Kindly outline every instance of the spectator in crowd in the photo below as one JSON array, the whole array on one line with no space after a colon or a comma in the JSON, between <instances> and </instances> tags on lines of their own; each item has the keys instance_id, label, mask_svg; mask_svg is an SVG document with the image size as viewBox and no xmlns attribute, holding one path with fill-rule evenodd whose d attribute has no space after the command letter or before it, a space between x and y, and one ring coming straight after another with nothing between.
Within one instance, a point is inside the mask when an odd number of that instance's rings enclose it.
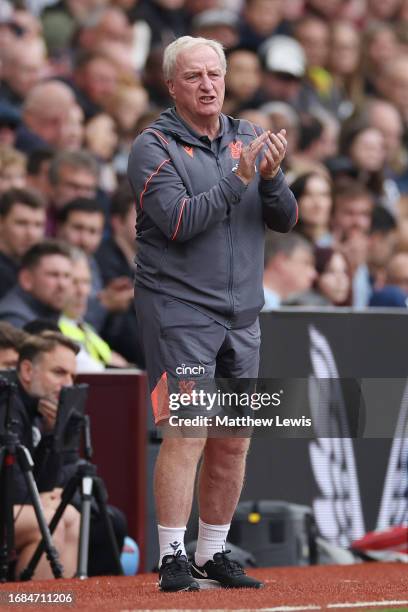
<instances>
[{"instance_id":1,"label":"spectator in crowd","mask_svg":"<svg viewBox=\"0 0 408 612\"><path fill-rule=\"evenodd\" d=\"M379 288L384 284L387 266L396 249L397 241L397 224L395 218L384 208L380 206L376 206L373 210L371 221L371 225L369 233L367 255L367 264L370 275L371 283L374 288Z\"/></svg>"},{"instance_id":2,"label":"spectator in crowd","mask_svg":"<svg viewBox=\"0 0 408 612\"><path fill-rule=\"evenodd\" d=\"M0 195L5 191L11 188L21 188L25 186L26 182L26 157L19 151L7 145L0 145Z\"/></svg>"},{"instance_id":3,"label":"spectator in crowd","mask_svg":"<svg viewBox=\"0 0 408 612\"><path fill-rule=\"evenodd\" d=\"M318 68L323 69L328 65L330 36L330 31L328 23L323 19L314 15L307 14L296 22L294 28L294 36L301 45L305 53L306 62L308 69Z\"/></svg>"},{"instance_id":4,"label":"spectator in crowd","mask_svg":"<svg viewBox=\"0 0 408 612\"><path fill-rule=\"evenodd\" d=\"M331 223L335 240L334 245L346 256L352 278L352 284L353 306L360 307L367 307L371 291L371 286L367 264L368 237L374 205L373 195L367 188L356 180L344 178L335 182L333 193L333 211Z\"/></svg>"},{"instance_id":5,"label":"spectator in crowd","mask_svg":"<svg viewBox=\"0 0 408 612\"><path fill-rule=\"evenodd\" d=\"M23 123L18 127L15 147L28 154L36 149L48 147L56 150L60 147L65 123L74 102L74 97L70 88L60 81L52 80L39 83L29 91L23 103L22 114Z\"/></svg>"},{"instance_id":6,"label":"spectator in crowd","mask_svg":"<svg viewBox=\"0 0 408 612\"><path fill-rule=\"evenodd\" d=\"M394 180L400 193L407 193L408 189L408 156L403 144L403 137L404 129L400 113L393 104L385 100L377 98L373 98L369 100L366 108L368 121L371 126L377 129L382 133L385 152L385 176Z\"/></svg>"},{"instance_id":7,"label":"spectator in crowd","mask_svg":"<svg viewBox=\"0 0 408 612\"><path fill-rule=\"evenodd\" d=\"M330 43L330 27L326 20L315 15L306 14L294 25L294 35L297 41L300 43L305 54L306 66L306 75L308 82L317 94L320 102L327 108L333 111L337 108L338 104L339 95L334 84L332 75L327 70L329 59Z\"/></svg>"},{"instance_id":8,"label":"spectator in crowd","mask_svg":"<svg viewBox=\"0 0 408 612\"><path fill-rule=\"evenodd\" d=\"M264 68L262 90L265 102L275 100L286 102L303 113L307 113L319 103L318 95L306 82L306 58L302 47L296 40L288 36L279 35L269 38L262 48L262 52Z\"/></svg>"},{"instance_id":9,"label":"spectator in crowd","mask_svg":"<svg viewBox=\"0 0 408 612\"><path fill-rule=\"evenodd\" d=\"M0 101L6 101L16 108L20 108L29 92L45 75L46 66L44 45L39 37L23 44L19 41L13 43L6 48L2 58L2 81L0 87Z\"/></svg>"},{"instance_id":10,"label":"spectator in crowd","mask_svg":"<svg viewBox=\"0 0 408 612\"><path fill-rule=\"evenodd\" d=\"M365 85L365 92L368 94L381 94L392 102L395 95L399 99L398 86L398 76L404 69L404 56L399 53L399 47L397 35L393 27L387 23L381 22L373 22L368 25L363 34L362 41L362 75ZM395 61L398 64L393 68Z\"/></svg>"},{"instance_id":11,"label":"spectator in crowd","mask_svg":"<svg viewBox=\"0 0 408 612\"><path fill-rule=\"evenodd\" d=\"M297 151L300 135L300 119L298 114L292 106L284 102L274 101L276 102L270 102L261 106L260 110L268 115L271 122L273 131L278 131L285 128L288 146L287 147L287 154L284 161L284 167L286 170L293 171L294 156Z\"/></svg>"},{"instance_id":12,"label":"spectator in crowd","mask_svg":"<svg viewBox=\"0 0 408 612\"><path fill-rule=\"evenodd\" d=\"M112 61L102 54L97 54L92 53L85 54L77 60L74 72L72 86L75 93L76 99L83 111L86 119L88 119L103 111L110 98L115 94L118 83L116 69Z\"/></svg>"},{"instance_id":13,"label":"spectator in crowd","mask_svg":"<svg viewBox=\"0 0 408 612\"><path fill-rule=\"evenodd\" d=\"M86 198L91 199L96 197L98 191L99 171L98 165L94 157L84 150L78 151L62 151L53 158L49 167L49 180L51 188L51 196L49 205L47 211L47 235L55 235L56 229L56 218L60 209L67 203L76 198Z\"/></svg>"},{"instance_id":14,"label":"spectator in crowd","mask_svg":"<svg viewBox=\"0 0 408 612\"><path fill-rule=\"evenodd\" d=\"M87 255L79 249L71 248L72 270L72 289L65 304L62 315L59 320L59 328L63 334L79 344L81 348L77 356L77 373L101 371L107 367L126 367L129 363L120 355L112 351L108 344L99 336L92 326L83 320L88 307L88 302L91 292L91 272Z\"/></svg>"},{"instance_id":15,"label":"spectator in crowd","mask_svg":"<svg viewBox=\"0 0 408 612\"><path fill-rule=\"evenodd\" d=\"M295 295L308 291L311 287L316 275L314 264L313 248L309 241L295 233L284 235L273 233L267 237L265 242L264 271L263 279L265 304L261 312L267 312L278 308L287 300Z\"/></svg>"},{"instance_id":16,"label":"spectator in crowd","mask_svg":"<svg viewBox=\"0 0 408 612\"><path fill-rule=\"evenodd\" d=\"M53 151L47 147L43 149L37 149L30 154L27 159L27 171L26 182L27 186L41 193L47 204L51 201L51 187L49 177L49 167L54 155Z\"/></svg>"},{"instance_id":17,"label":"spectator in crowd","mask_svg":"<svg viewBox=\"0 0 408 612\"><path fill-rule=\"evenodd\" d=\"M228 70L226 76L226 95L223 108L225 113L230 114L234 114L246 108L251 108L256 106L256 96L258 95L261 84L262 72L259 58L254 51L241 48L233 49L227 54Z\"/></svg>"},{"instance_id":18,"label":"spectator in crowd","mask_svg":"<svg viewBox=\"0 0 408 612\"><path fill-rule=\"evenodd\" d=\"M338 16L341 11L343 0L306 0L306 10L310 11L311 13L316 15L329 21L334 19Z\"/></svg>"},{"instance_id":19,"label":"spectator in crowd","mask_svg":"<svg viewBox=\"0 0 408 612\"><path fill-rule=\"evenodd\" d=\"M9 146L10 147L14 147L16 138L17 129L21 122L20 112L17 110L7 102L0 101L0 144Z\"/></svg>"},{"instance_id":20,"label":"spectator in crowd","mask_svg":"<svg viewBox=\"0 0 408 612\"><path fill-rule=\"evenodd\" d=\"M253 50L258 51L263 42L274 34L287 34L287 28L284 22L284 0L245 0L244 5L243 14L240 30L240 45Z\"/></svg>"},{"instance_id":21,"label":"spectator in crowd","mask_svg":"<svg viewBox=\"0 0 408 612\"><path fill-rule=\"evenodd\" d=\"M366 15L367 22L373 20L380 21L393 21L397 19L398 14L401 3L401 0L367 0Z\"/></svg>"},{"instance_id":22,"label":"spectator in crowd","mask_svg":"<svg viewBox=\"0 0 408 612\"><path fill-rule=\"evenodd\" d=\"M114 278L104 287L101 271L95 258L95 254L99 247L102 239L104 223L104 211L102 207L97 201L84 198L79 198L70 202L59 211L57 235L71 246L80 248L88 255L92 278L92 291L87 313L85 317L86 321L95 327L98 332L102 332L104 326L107 322L108 312L123 312L128 310L133 298L133 285L130 279L126 276Z\"/></svg>"},{"instance_id":23,"label":"spectator in crowd","mask_svg":"<svg viewBox=\"0 0 408 612\"><path fill-rule=\"evenodd\" d=\"M115 279L126 278L133 280L135 268L134 259L135 259L136 213L133 194L127 181L124 181L112 197L111 207L110 211L112 232L111 236L103 241L95 255L105 287ZM129 361L136 364L140 367L144 367L144 358L140 341L140 335L133 303L125 312L111 315L108 324L103 329L104 338L108 340L109 344Z\"/></svg>"},{"instance_id":24,"label":"spectator in crowd","mask_svg":"<svg viewBox=\"0 0 408 612\"><path fill-rule=\"evenodd\" d=\"M291 185L291 189L297 200L299 208L299 219L296 227L296 231L303 235L314 244L321 247L331 245L333 241L330 229L330 221L332 206L332 187L330 179L322 173L315 173L311 172L299 176Z\"/></svg>"},{"instance_id":25,"label":"spectator in crowd","mask_svg":"<svg viewBox=\"0 0 408 612\"><path fill-rule=\"evenodd\" d=\"M330 247L319 247L315 249L315 261L316 277L313 286L311 290L297 296L293 299L288 301L289 305L308 306L316 306L320 307L329 306L343 306L351 304L351 280L349 274L347 261L342 253Z\"/></svg>"},{"instance_id":26,"label":"spectator in crowd","mask_svg":"<svg viewBox=\"0 0 408 612\"><path fill-rule=\"evenodd\" d=\"M313 165L318 165L326 159L336 154L337 140L337 128L336 120L332 117L333 126L329 124L330 119L324 123L321 118L312 113L301 117L299 129L298 148L291 161L294 170L304 169Z\"/></svg>"},{"instance_id":27,"label":"spectator in crowd","mask_svg":"<svg viewBox=\"0 0 408 612\"><path fill-rule=\"evenodd\" d=\"M21 346L27 337L27 334L23 331L4 321L0 321L0 370L11 370L17 367L19 352Z\"/></svg>"},{"instance_id":28,"label":"spectator in crowd","mask_svg":"<svg viewBox=\"0 0 408 612\"><path fill-rule=\"evenodd\" d=\"M239 43L239 18L236 12L225 9L214 9L212 10L206 10L199 13L193 18L191 25L193 36L196 36L216 40L221 43L226 50L233 48Z\"/></svg>"},{"instance_id":29,"label":"spectator in crowd","mask_svg":"<svg viewBox=\"0 0 408 612\"><path fill-rule=\"evenodd\" d=\"M382 132L368 123L365 118L359 117L344 124L340 136L340 153L350 159L356 171L359 182L367 187L372 193L376 203L383 205L395 213L398 195L395 191L386 191L385 174L386 153L385 151L384 140Z\"/></svg>"},{"instance_id":30,"label":"spectator in crowd","mask_svg":"<svg viewBox=\"0 0 408 612\"><path fill-rule=\"evenodd\" d=\"M331 24L329 61L328 66L335 87L338 95L338 104L336 110L336 114L341 120L346 119L352 115L361 105L363 100L363 93L364 85L360 69L361 57L361 50L360 35L357 27L348 21L336 20Z\"/></svg>"},{"instance_id":31,"label":"spectator in crowd","mask_svg":"<svg viewBox=\"0 0 408 612\"><path fill-rule=\"evenodd\" d=\"M38 318L43 318L58 321L72 286L71 262L69 249L65 244L52 240L47 240L34 245L25 253L21 261L17 284L0 299L0 320L5 320L19 328L23 327L26 323Z\"/></svg>"},{"instance_id":32,"label":"spectator in crowd","mask_svg":"<svg viewBox=\"0 0 408 612\"><path fill-rule=\"evenodd\" d=\"M40 194L31 190L14 188L4 192L0 198L0 299L17 283L17 275L21 260L29 249L44 238L45 230L45 203Z\"/></svg>"},{"instance_id":33,"label":"spectator in crowd","mask_svg":"<svg viewBox=\"0 0 408 612\"><path fill-rule=\"evenodd\" d=\"M114 166L118 175L122 176L126 175L128 157L135 134L137 134L137 124L139 120L149 109L149 96L147 90L142 86L138 84L132 85L121 85L118 89L108 105L110 114L116 122L119 138L118 149L114 158Z\"/></svg>"},{"instance_id":34,"label":"spectator in crowd","mask_svg":"<svg viewBox=\"0 0 408 612\"><path fill-rule=\"evenodd\" d=\"M394 255L389 262L387 269L385 283L384 287L375 291L371 297L369 305L375 307L391 307L408 308L408 253L401 252Z\"/></svg>"},{"instance_id":35,"label":"spectator in crowd","mask_svg":"<svg viewBox=\"0 0 408 612\"><path fill-rule=\"evenodd\" d=\"M166 85L163 79L161 68L163 60L163 49L159 47L152 49L146 61L145 68L143 72L143 84L148 91L153 108L161 109L167 107L171 102Z\"/></svg>"},{"instance_id":36,"label":"spectator in crowd","mask_svg":"<svg viewBox=\"0 0 408 612\"><path fill-rule=\"evenodd\" d=\"M162 48L177 37L187 33L187 29L189 17L195 13L190 5L183 0L142 0L135 5L129 12L129 18L133 23L136 19L144 21L148 26L151 43L151 48ZM207 8L217 8L217 0L206 0L202 9Z\"/></svg>"},{"instance_id":37,"label":"spectator in crowd","mask_svg":"<svg viewBox=\"0 0 408 612\"><path fill-rule=\"evenodd\" d=\"M133 279L135 267L134 263L136 244L136 210L134 204L134 196L127 180L121 184L113 195L110 208L111 236L103 240L95 255L97 261L100 269L104 284L115 278L126 276Z\"/></svg>"},{"instance_id":38,"label":"spectator in crowd","mask_svg":"<svg viewBox=\"0 0 408 612\"><path fill-rule=\"evenodd\" d=\"M68 151L76 151L80 150L83 144L84 136L84 113L81 107L76 103L71 106L68 115L67 120L63 127L60 144L60 149Z\"/></svg>"},{"instance_id":39,"label":"spectator in crowd","mask_svg":"<svg viewBox=\"0 0 408 612\"><path fill-rule=\"evenodd\" d=\"M99 163L99 185L102 190L108 193L112 193L117 185L117 180L112 161L118 145L118 136L116 124L113 118L108 113L99 113L90 119L85 126L84 143L87 149Z\"/></svg>"}]
</instances>

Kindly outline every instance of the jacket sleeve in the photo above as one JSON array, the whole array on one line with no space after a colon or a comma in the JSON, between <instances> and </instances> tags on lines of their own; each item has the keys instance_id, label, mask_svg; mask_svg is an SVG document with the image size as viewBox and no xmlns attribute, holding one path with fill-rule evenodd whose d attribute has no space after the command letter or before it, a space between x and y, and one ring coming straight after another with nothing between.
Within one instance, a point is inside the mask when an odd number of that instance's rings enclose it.
<instances>
[{"instance_id":1,"label":"jacket sleeve","mask_svg":"<svg viewBox=\"0 0 408 612\"><path fill-rule=\"evenodd\" d=\"M288 232L293 228L297 221L298 217L298 208L296 200L292 192L288 186L283 172L279 170L278 174L271 180L260 179L259 192L261 197L263 212L263 217L266 224L272 230L283 233Z\"/></svg>"},{"instance_id":2,"label":"jacket sleeve","mask_svg":"<svg viewBox=\"0 0 408 612\"><path fill-rule=\"evenodd\" d=\"M187 241L227 217L231 206L239 202L246 188L245 184L232 172L228 176L224 177L208 191L191 197L187 192L186 188L165 147L150 134L142 134L135 142L129 159L128 172L128 177L134 192L138 205L168 239L180 242Z\"/></svg>"}]
</instances>

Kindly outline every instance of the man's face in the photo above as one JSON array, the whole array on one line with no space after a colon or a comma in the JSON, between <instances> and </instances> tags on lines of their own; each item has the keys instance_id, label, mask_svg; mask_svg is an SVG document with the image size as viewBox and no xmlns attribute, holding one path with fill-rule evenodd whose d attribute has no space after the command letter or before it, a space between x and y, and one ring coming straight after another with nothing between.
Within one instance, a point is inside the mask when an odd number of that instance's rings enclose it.
<instances>
[{"instance_id":1,"label":"man's face","mask_svg":"<svg viewBox=\"0 0 408 612\"><path fill-rule=\"evenodd\" d=\"M289 103L295 101L300 91L302 83L301 79L286 73L282 73L265 71L263 79L263 88L267 96L272 100L284 101Z\"/></svg>"},{"instance_id":2,"label":"man's face","mask_svg":"<svg viewBox=\"0 0 408 612\"><path fill-rule=\"evenodd\" d=\"M110 62L102 58L96 58L87 64L80 75L78 80L79 84L91 101L102 106L106 103L106 100L114 94L117 87L117 77L114 65Z\"/></svg>"},{"instance_id":3,"label":"man's face","mask_svg":"<svg viewBox=\"0 0 408 612\"><path fill-rule=\"evenodd\" d=\"M15 58L15 64L13 68L9 70L8 81L14 91L24 98L33 86L40 80L44 73L45 67L44 57L39 46L31 44L24 51L19 53Z\"/></svg>"},{"instance_id":4,"label":"man's face","mask_svg":"<svg viewBox=\"0 0 408 612\"><path fill-rule=\"evenodd\" d=\"M60 166L57 184L53 186L53 202L59 209L71 200L81 197L93 199L95 197L97 189L97 177L92 173L85 169L79 169L67 165L67 166Z\"/></svg>"},{"instance_id":5,"label":"man's face","mask_svg":"<svg viewBox=\"0 0 408 612\"><path fill-rule=\"evenodd\" d=\"M370 229L372 210L372 201L368 198L362 196L349 200L345 199L336 203L333 219L333 223L334 231L340 235L341 238L349 237L350 233L356 230L361 232L366 235Z\"/></svg>"},{"instance_id":6,"label":"man's face","mask_svg":"<svg viewBox=\"0 0 408 612\"><path fill-rule=\"evenodd\" d=\"M218 55L211 47L203 45L183 53L178 56L173 76L168 82L169 93L174 100L179 113L194 124L203 122L219 115L224 101L225 89L224 75Z\"/></svg>"},{"instance_id":7,"label":"man's face","mask_svg":"<svg viewBox=\"0 0 408 612\"><path fill-rule=\"evenodd\" d=\"M316 276L315 263L313 253L308 249L301 247L297 247L290 255L282 259L282 274L284 274L286 281L287 294L301 293L310 289Z\"/></svg>"},{"instance_id":8,"label":"man's face","mask_svg":"<svg viewBox=\"0 0 408 612\"><path fill-rule=\"evenodd\" d=\"M88 299L91 292L91 272L87 261L83 257L72 264L72 290L64 308L64 313L69 317L75 320L82 318L86 311L88 303Z\"/></svg>"},{"instance_id":9,"label":"man's face","mask_svg":"<svg viewBox=\"0 0 408 612\"><path fill-rule=\"evenodd\" d=\"M0 243L3 247L5 253L12 258L18 260L25 254L28 249L39 242L43 239L45 230L46 215L44 209L33 209L23 204L16 203L4 218L0 217Z\"/></svg>"},{"instance_id":10,"label":"man's face","mask_svg":"<svg viewBox=\"0 0 408 612\"><path fill-rule=\"evenodd\" d=\"M7 190L13 188L24 188L26 181L26 172L24 166L18 163L10 164L6 167L2 169L0 176L0 193L3 193Z\"/></svg>"},{"instance_id":11,"label":"man's face","mask_svg":"<svg viewBox=\"0 0 408 612\"><path fill-rule=\"evenodd\" d=\"M32 269L25 269L20 272L19 280L20 284L24 290L30 293L39 301L57 311L62 311L70 291L72 290L72 268L71 260L63 255L47 255L41 258L40 262Z\"/></svg>"},{"instance_id":12,"label":"man's face","mask_svg":"<svg viewBox=\"0 0 408 612\"><path fill-rule=\"evenodd\" d=\"M245 8L245 20L255 32L261 36L268 36L276 29L283 17L284 1L282 0L250 0Z\"/></svg>"},{"instance_id":13,"label":"man's face","mask_svg":"<svg viewBox=\"0 0 408 612\"><path fill-rule=\"evenodd\" d=\"M28 361L23 361L21 365L20 379L25 389L29 395L58 402L62 387L73 385L76 369L76 362L74 352L65 346L57 345L53 350L39 355L33 362Z\"/></svg>"},{"instance_id":14,"label":"man's face","mask_svg":"<svg viewBox=\"0 0 408 612\"><path fill-rule=\"evenodd\" d=\"M227 88L230 94L243 100L247 99L254 95L261 83L261 70L258 56L254 52L243 50L238 50L230 54L228 61L228 71L226 77Z\"/></svg>"},{"instance_id":15,"label":"man's face","mask_svg":"<svg viewBox=\"0 0 408 612\"><path fill-rule=\"evenodd\" d=\"M0 348L0 369L2 370L15 369L17 365L18 359L18 353L16 349L11 347L9 348Z\"/></svg>"},{"instance_id":16,"label":"man's face","mask_svg":"<svg viewBox=\"0 0 408 612\"><path fill-rule=\"evenodd\" d=\"M71 245L82 249L88 255L92 255L97 249L102 239L104 224L104 216L100 213L91 213L83 211L72 211L66 221L60 228L58 233L59 237L64 239Z\"/></svg>"}]
</instances>

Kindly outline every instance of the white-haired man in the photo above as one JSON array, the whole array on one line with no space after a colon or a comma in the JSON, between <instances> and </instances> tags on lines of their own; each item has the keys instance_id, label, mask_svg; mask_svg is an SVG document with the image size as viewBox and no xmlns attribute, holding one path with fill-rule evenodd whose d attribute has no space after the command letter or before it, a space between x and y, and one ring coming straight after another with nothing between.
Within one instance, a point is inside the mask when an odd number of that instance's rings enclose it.
<instances>
[{"instance_id":1,"label":"white-haired man","mask_svg":"<svg viewBox=\"0 0 408 612\"><path fill-rule=\"evenodd\" d=\"M174 412L170 418L169 390L190 391L217 377L233 379L257 378L259 357L259 333L258 314L263 304L262 284L264 225L282 232L289 231L296 221L298 207L279 167L286 150L285 134L263 133L247 121L238 121L221 114L224 99L226 63L222 47L216 42L201 38L181 37L165 49L163 68L166 82L176 107L166 111L136 139L130 157L128 174L136 199L138 244L135 303L141 326L152 402L156 423L164 424L164 431L171 432ZM164 591L198 590L201 577L217 580L223 587L261 588L262 583L246 575L240 565L228 557L225 544L231 520L241 493L249 439L235 431L235 435L164 436L155 470L155 492L160 547L159 586ZM183 541L192 501L196 470L202 456L199 483L200 520L197 548L193 565L188 564ZM208 415L207 406L202 405L202 415Z\"/></svg>"}]
</instances>

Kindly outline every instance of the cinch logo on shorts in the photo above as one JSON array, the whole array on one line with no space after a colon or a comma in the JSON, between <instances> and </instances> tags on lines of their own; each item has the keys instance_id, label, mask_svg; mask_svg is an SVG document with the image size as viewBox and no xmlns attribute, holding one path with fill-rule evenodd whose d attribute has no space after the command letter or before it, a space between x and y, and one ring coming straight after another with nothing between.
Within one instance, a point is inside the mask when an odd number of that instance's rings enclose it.
<instances>
[{"instance_id":1,"label":"cinch logo on shorts","mask_svg":"<svg viewBox=\"0 0 408 612\"><path fill-rule=\"evenodd\" d=\"M183 363L175 369L176 374L187 375L196 375L205 374L205 370L204 366L201 365L197 366L187 366Z\"/></svg>"}]
</instances>

